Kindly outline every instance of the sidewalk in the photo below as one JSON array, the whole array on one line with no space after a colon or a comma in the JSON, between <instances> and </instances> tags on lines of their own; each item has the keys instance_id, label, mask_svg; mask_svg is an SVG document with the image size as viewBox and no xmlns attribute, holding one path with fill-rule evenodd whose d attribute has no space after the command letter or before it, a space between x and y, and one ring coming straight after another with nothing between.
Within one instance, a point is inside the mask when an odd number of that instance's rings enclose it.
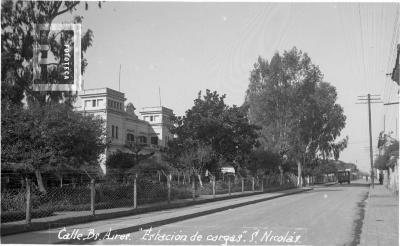
<instances>
[{"instance_id":1,"label":"sidewalk","mask_svg":"<svg viewBox=\"0 0 400 246\"><path fill-rule=\"evenodd\" d=\"M373 189L370 187L369 195L366 201L365 214L361 230L360 243L359 245L366 246L395 246L399 245L399 233L398 235L399 227L399 197L394 195L383 185L375 184Z\"/></svg>"},{"instance_id":2,"label":"sidewalk","mask_svg":"<svg viewBox=\"0 0 400 246\"><path fill-rule=\"evenodd\" d=\"M103 220L140 214L168 209L179 208L197 204L200 204L248 196L253 196L259 194L264 194L260 191L247 191L243 192L237 192L229 194L224 194L216 195L214 199L212 195L202 195L196 198L196 200L191 199L185 199L173 200L169 205L166 201L162 202L140 205L135 209L128 207L109 209L96 210L96 215L92 216L89 211L71 211L55 212L53 216L33 219L31 225L27 226L24 220L4 223L1 224L1 234L2 236L31 231L43 230L49 228L49 224L58 224L69 225L85 223L93 221ZM280 187L268 188L270 189L265 189L264 193L273 192L289 188Z\"/></svg>"},{"instance_id":3,"label":"sidewalk","mask_svg":"<svg viewBox=\"0 0 400 246\"><path fill-rule=\"evenodd\" d=\"M68 226L61 223L47 223L48 230L26 232L7 236L2 236L2 243L27 243L31 244L56 243L66 243L58 238L58 233L66 226L66 231L71 232L77 228L84 238L88 234L90 229L93 229L96 233L105 234L110 231L113 235L114 233L123 234L140 230L141 228L154 227L204 215L251 204L298 193L311 190L310 188L304 188L300 189L292 189L276 192L257 194L250 196L240 197L211 202L200 205L183 207L128 216L105 220L88 222L77 225ZM79 241L75 243L88 243L92 240L86 240L85 242Z\"/></svg>"}]
</instances>

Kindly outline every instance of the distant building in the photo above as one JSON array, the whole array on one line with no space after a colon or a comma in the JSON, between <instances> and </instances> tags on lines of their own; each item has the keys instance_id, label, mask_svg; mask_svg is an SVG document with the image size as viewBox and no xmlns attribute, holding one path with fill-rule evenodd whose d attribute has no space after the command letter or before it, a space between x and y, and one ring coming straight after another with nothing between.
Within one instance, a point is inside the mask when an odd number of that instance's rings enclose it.
<instances>
[{"instance_id":1,"label":"distant building","mask_svg":"<svg viewBox=\"0 0 400 246\"><path fill-rule=\"evenodd\" d=\"M125 152L130 151L124 146L130 142L137 142L145 145L144 152L154 152L159 159L159 148L167 145L167 142L173 138L173 135L169 132L169 128L172 124L170 119L174 112L168 108L160 106L156 107L146 107L141 110L140 117L136 115L135 108L132 103L125 104L126 99L124 93L108 88L100 88L98 89L88 89L79 93L75 108L79 112L92 114L101 117L105 122L107 130L107 135L111 142L105 153L101 158L100 163L104 173L106 172L105 161L110 154L118 150Z\"/></svg>"}]
</instances>

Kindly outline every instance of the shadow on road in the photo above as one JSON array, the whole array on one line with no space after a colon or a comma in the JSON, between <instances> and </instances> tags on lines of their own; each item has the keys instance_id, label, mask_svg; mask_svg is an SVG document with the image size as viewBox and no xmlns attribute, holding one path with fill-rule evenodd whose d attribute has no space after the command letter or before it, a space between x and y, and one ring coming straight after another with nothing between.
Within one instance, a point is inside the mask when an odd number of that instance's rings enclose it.
<instances>
[{"instance_id":1,"label":"shadow on road","mask_svg":"<svg viewBox=\"0 0 400 246\"><path fill-rule=\"evenodd\" d=\"M368 187L371 185L369 184L355 183L351 183L349 184L336 184L335 187Z\"/></svg>"},{"instance_id":2,"label":"shadow on road","mask_svg":"<svg viewBox=\"0 0 400 246\"><path fill-rule=\"evenodd\" d=\"M330 192L339 191L343 191L343 189L329 189L317 188L319 189L314 189L313 192Z\"/></svg>"}]
</instances>

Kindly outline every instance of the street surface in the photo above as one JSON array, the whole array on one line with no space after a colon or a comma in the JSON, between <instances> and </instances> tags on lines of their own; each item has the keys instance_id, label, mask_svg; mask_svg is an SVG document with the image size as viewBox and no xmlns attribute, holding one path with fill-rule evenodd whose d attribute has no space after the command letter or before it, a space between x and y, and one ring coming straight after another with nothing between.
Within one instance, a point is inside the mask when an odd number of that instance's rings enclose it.
<instances>
[{"instance_id":1,"label":"street surface","mask_svg":"<svg viewBox=\"0 0 400 246\"><path fill-rule=\"evenodd\" d=\"M100 244L128 244L132 245L145 244L172 244L189 245L194 244L219 245L223 244L232 245L345 245L356 245L359 235L359 230L362 223L362 211L361 202L366 199L368 192L368 186L361 180L357 183L319 187L309 192L297 194L233 209L162 226L122 235L111 235L93 243Z\"/></svg>"},{"instance_id":2,"label":"street surface","mask_svg":"<svg viewBox=\"0 0 400 246\"><path fill-rule=\"evenodd\" d=\"M227 206L267 197L272 197L288 191L261 194L247 197L237 198L180 208L159 211L100 221L89 222L84 224L66 226L55 224L50 225L51 229L43 231L35 231L1 237L2 243L22 244L26 243L45 244L51 243L74 244L116 244L139 245L299 245L356 245L360 240L360 231L364 217L363 202L367 197L369 188L365 181L358 181L351 184L324 186L317 186L313 190L238 207L201 216L169 221L161 226L156 226L155 222L182 216L189 216L202 211L208 211ZM147 223L149 227L139 228ZM150 225L155 226L149 229Z\"/></svg>"}]
</instances>

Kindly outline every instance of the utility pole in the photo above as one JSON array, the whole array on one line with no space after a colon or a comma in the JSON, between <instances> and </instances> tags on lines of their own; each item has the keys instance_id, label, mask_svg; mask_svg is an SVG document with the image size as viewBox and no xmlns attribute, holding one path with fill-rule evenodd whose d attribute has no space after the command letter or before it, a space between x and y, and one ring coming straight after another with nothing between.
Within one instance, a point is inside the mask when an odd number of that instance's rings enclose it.
<instances>
[{"instance_id":1,"label":"utility pole","mask_svg":"<svg viewBox=\"0 0 400 246\"><path fill-rule=\"evenodd\" d=\"M118 88L120 92L120 84L121 70L121 65L120 63L119 72L119 88Z\"/></svg>"},{"instance_id":2,"label":"utility pole","mask_svg":"<svg viewBox=\"0 0 400 246\"><path fill-rule=\"evenodd\" d=\"M160 108L162 105L161 98L160 85L159 87L159 98Z\"/></svg>"},{"instance_id":3,"label":"utility pole","mask_svg":"<svg viewBox=\"0 0 400 246\"><path fill-rule=\"evenodd\" d=\"M369 128L369 135L370 151L370 155L371 175L371 180L372 188L374 188L374 176L373 157L372 138L372 133L371 114L371 104L376 103L382 103L381 100L380 95L376 95L366 94L368 95L358 96L358 101L360 101L360 102L356 104L368 104L368 108Z\"/></svg>"}]
</instances>

